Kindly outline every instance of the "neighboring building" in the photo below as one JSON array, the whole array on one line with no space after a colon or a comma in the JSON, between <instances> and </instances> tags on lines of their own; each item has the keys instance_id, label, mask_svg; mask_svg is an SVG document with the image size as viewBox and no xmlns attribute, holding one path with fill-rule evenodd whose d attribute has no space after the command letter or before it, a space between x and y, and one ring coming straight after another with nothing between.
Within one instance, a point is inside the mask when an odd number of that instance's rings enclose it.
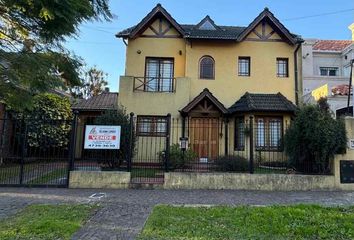
<instances>
[{"instance_id":1,"label":"neighboring building","mask_svg":"<svg viewBox=\"0 0 354 240\"><path fill-rule=\"evenodd\" d=\"M354 47L353 40L330 40L306 39L302 46L302 72L303 84L304 102L314 102L314 99L310 96L314 95L312 91L327 84L327 89L326 93L331 109L334 113L339 109L346 107L348 98L348 91L346 92L341 91L345 85L348 87L350 76L350 68L351 70L350 62L354 57ZM354 33L354 23L349 28Z\"/></svg>"},{"instance_id":2,"label":"neighboring building","mask_svg":"<svg viewBox=\"0 0 354 240\"><path fill-rule=\"evenodd\" d=\"M137 117L137 137L161 137L167 134L167 114L169 113L181 123L180 127L172 129L180 132L180 136L188 137L190 146L201 159L213 158L218 155L229 154L235 151L244 151L248 146L245 135L245 123L252 115L258 129L254 147L268 151L280 150L280 140L283 134L285 122L293 116L299 96L301 97L301 83L297 75L297 66L301 66L298 51L303 40L297 35L293 34L266 8L246 27L217 25L208 15L197 24L180 24L159 4L136 25L117 34L117 38L122 38L127 46L126 57L125 75L120 77L120 88L119 103L126 107L128 112L134 112ZM171 141L178 142L179 138L175 138Z\"/></svg>"},{"instance_id":3,"label":"neighboring building","mask_svg":"<svg viewBox=\"0 0 354 240\"><path fill-rule=\"evenodd\" d=\"M77 130L76 149L75 158L81 158L83 150L84 142L83 142L85 130L85 126L88 124L93 124L94 119L99 116L103 113L108 110L114 110L118 108L118 93L112 92L105 92L88 99L82 99L72 105L72 110L78 114Z\"/></svg>"}]
</instances>

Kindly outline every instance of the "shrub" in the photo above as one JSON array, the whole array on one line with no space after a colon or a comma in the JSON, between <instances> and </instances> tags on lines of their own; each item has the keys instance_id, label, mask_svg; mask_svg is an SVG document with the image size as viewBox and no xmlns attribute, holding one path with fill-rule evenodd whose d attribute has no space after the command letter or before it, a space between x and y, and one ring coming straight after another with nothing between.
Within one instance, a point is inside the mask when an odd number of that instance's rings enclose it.
<instances>
[{"instance_id":1,"label":"shrub","mask_svg":"<svg viewBox=\"0 0 354 240\"><path fill-rule=\"evenodd\" d=\"M216 165L216 169L217 171L228 172L247 172L249 169L249 163L247 159L243 157L239 156L223 156L219 158L218 158L215 163Z\"/></svg>"},{"instance_id":2,"label":"shrub","mask_svg":"<svg viewBox=\"0 0 354 240\"><path fill-rule=\"evenodd\" d=\"M115 157L110 157L105 160L105 163L111 168L119 168L123 161L127 159L131 147L134 153L136 139L133 131L132 134L132 141L130 135L130 134L132 128L130 122L130 116L126 112L124 107L120 106L118 109L112 110L106 110L103 114L99 116L94 120L94 124L99 125L117 125L121 126L121 144L119 150L104 150L110 152L114 151ZM98 151L102 156L102 150L97 150ZM112 155L111 153L106 155Z\"/></svg>"},{"instance_id":3,"label":"shrub","mask_svg":"<svg viewBox=\"0 0 354 240\"><path fill-rule=\"evenodd\" d=\"M180 149L179 144L174 144L170 146L170 153L169 166L171 170L176 169L181 169L185 167L185 165L195 160L198 156L193 150L189 149L185 150L184 152ZM162 160L164 160L165 152L165 151L161 152L160 151L159 155Z\"/></svg>"},{"instance_id":4,"label":"shrub","mask_svg":"<svg viewBox=\"0 0 354 240\"><path fill-rule=\"evenodd\" d=\"M29 147L46 149L61 147L67 150L70 138L69 134L71 130L72 113L69 100L70 99L53 94L47 93L37 95L33 99L33 104L32 109L26 110L24 113L25 120L27 125L27 140Z\"/></svg>"},{"instance_id":5,"label":"shrub","mask_svg":"<svg viewBox=\"0 0 354 240\"><path fill-rule=\"evenodd\" d=\"M309 105L303 107L297 111L295 120L291 124L284 137L285 150L289 157L289 165L299 171L306 173L330 173L330 161L334 156L335 154L344 152L346 147L346 133L344 123L341 119L338 120L334 119L326 106L325 102L321 100L319 105Z\"/></svg>"}]
</instances>

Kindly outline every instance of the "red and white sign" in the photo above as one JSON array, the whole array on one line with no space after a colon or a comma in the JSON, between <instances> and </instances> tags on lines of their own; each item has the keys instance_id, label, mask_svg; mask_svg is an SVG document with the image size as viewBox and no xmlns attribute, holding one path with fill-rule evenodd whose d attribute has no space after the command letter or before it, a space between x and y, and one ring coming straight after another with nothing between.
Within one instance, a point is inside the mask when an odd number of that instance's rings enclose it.
<instances>
[{"instance_id":1,"label":"red and white sign","mask_svg":"<svg viewBox=\"0 0 354 240\"><path fill-rule=\"evenodd\" d=\"M85 135L84 146L85 149L118 149L120 148L120 144L121 126L114 126L92 125L86 125Z\"/></svg>"}]
</instances>

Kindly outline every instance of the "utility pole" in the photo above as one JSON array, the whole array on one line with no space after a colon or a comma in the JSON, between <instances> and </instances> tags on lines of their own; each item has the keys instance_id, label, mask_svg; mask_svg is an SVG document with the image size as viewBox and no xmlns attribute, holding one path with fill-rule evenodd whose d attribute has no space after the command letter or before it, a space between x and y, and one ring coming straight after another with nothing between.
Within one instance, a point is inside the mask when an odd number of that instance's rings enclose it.
<instances>
[{"instance_id":1,"label":"utility pole","mask_svg":"<svg viewBox=\"0 0 354 240\"><path fill-rule=\"evenodd\" d=\"M347 114L349 117L350 102L351 92L353 77L353 67L354 59L351 59L350 62L351 69L350 71L350 75L349 86L348 93L347 110ZM353 108L352 115L354 118L354 92L352 95L353 104Z\"/></svg>"}]
</instances>

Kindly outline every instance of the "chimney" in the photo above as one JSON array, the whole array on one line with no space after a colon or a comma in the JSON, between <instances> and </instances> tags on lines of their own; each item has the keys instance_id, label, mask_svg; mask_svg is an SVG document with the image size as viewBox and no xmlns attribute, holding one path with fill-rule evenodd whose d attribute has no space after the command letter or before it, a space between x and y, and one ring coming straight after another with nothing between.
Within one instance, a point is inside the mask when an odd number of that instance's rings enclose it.
<instances>
[{"instance_id":1,"label":"chimney","mask_svg":"<svg viewBox=\"0 0 354 240\"><path fill-rule=\"evenodd\" d=\"M354 41L354 23L353 23L348 27L351 31L352 35L352 41Z\"/></svg>"}]
</instances>

